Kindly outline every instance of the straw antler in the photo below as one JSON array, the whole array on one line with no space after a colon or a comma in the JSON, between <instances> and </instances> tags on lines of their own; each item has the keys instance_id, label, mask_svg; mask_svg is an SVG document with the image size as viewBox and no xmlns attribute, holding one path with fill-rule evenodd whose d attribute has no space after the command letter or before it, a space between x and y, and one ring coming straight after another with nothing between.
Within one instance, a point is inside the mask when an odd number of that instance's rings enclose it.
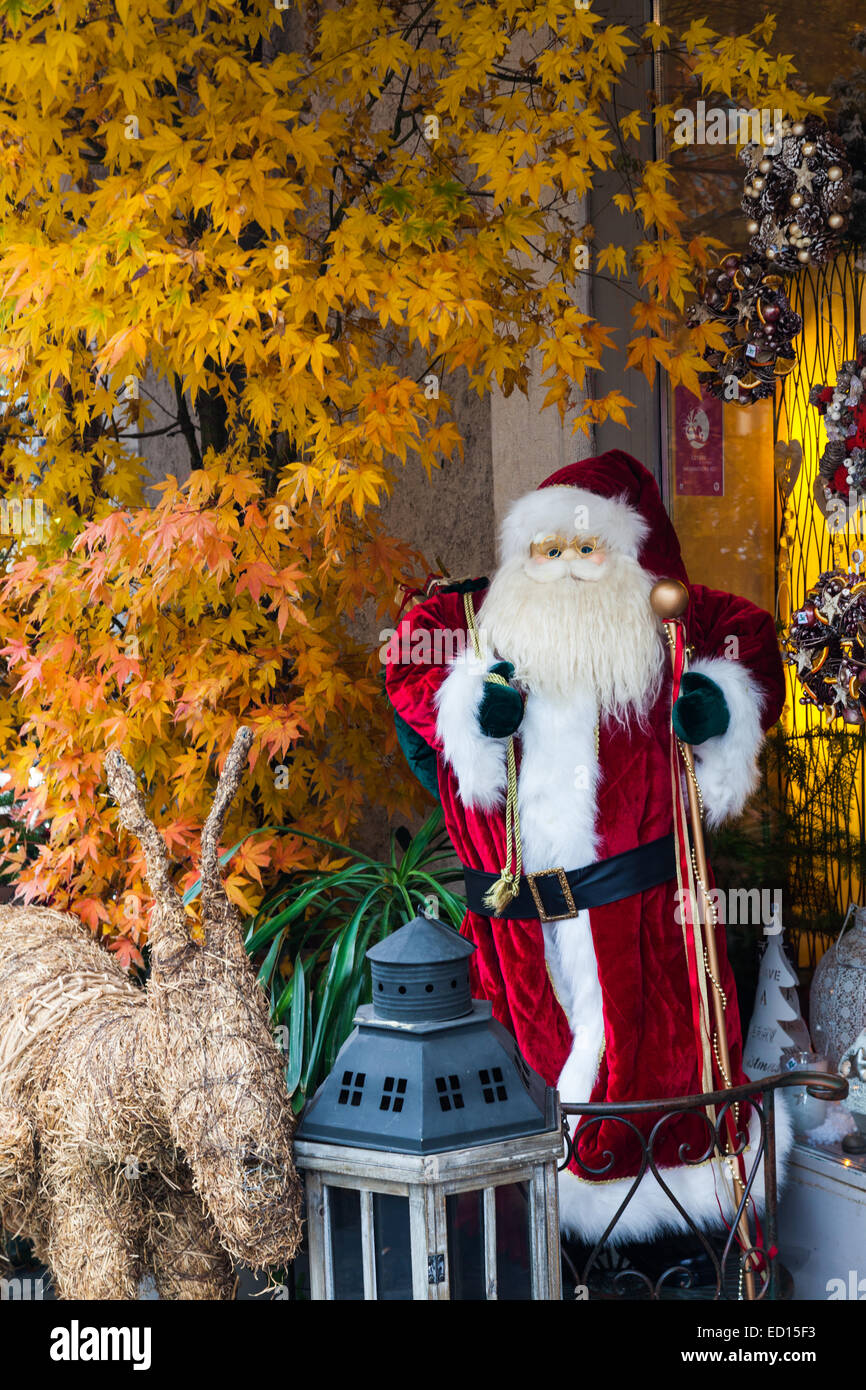
<instances>
[{"instance_id":1,"label":"straw antler","mask_svg":"<svg viewBox=\"0 0 866 1390\"><path fill-rule=\"evenodd\" d=\"M242 726L237 732L220 776L212 806L203 828L201 840L201 874L203 902L207 906L228 902L220 871L218 849L227 813L236 794L245 770L250 747L253 741L253 731L248 727Z\"/></svg>"},{"instance_id":2,"label":"straw antler","mask_svg":"<svg viewBox=\"0 0 866 1390\"><path fill-rule=\"evenodd\" d=\"M170 863L166 847L161 835L147 815L144 800L133 769L119 751L111 750L104 759L104 769L110 792L118 808L121 823L139 842L145 854L145 875L156 902L162 905L178 906L179 898L172 881Z\"/></svg>"}]
</instances>

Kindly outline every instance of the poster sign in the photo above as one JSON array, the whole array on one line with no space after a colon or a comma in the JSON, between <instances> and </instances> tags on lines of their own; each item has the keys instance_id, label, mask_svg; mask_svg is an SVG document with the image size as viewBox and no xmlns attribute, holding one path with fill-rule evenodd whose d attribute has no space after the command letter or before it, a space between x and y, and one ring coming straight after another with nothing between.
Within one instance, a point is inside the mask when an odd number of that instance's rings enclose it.
<instances>
[{"instance_id":1,"label":"poster sign","mask_svg":"<svg viewBox=\"0 0 866 1390\"><path fill-rule=\"evenodd\" d=\"M701 394L700 400L684 386L680 385L674 389L674 474L676 495L720 497L724 494L723 401L708 393Z\"/></svg>"}]
</instances>

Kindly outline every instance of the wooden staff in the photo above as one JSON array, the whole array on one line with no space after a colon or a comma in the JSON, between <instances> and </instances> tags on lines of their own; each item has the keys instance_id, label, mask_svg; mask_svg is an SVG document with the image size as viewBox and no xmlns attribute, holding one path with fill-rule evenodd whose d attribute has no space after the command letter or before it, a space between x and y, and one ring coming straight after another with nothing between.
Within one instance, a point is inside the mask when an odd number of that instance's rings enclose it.
<instances>
[{"instance_id":1,"label":"wooden staff","mask_svg":"<svg viewBox=\"0 0 866 1390\"><path fill-rule=\"evenodd\" d=\"M715 931L715 913L709 901L707 890L709 879L703 831L702 814L691 746L678 740L686 770L692 842L699 885L706 905L709 909L710 930L701 931L708 969L711 978L717 1060L721 1074L722 1089L732 1089L731 1067ZM650 595L651 607L666 626L672 661L675 655L674 626L688 607L689 592L678 580L666 579L655 583ZM745 1188L736 1158L731 1158L730 1164L737 1208L742 1201ZM745 1207L739 1219L737 1229L745 1251L753 1247ZM755 1299L754 1277L747 1256L744 1268L744 1289L746 1300ZM729 1155L731 1150L729 1130Z\"/></svg>"}]
</instances>

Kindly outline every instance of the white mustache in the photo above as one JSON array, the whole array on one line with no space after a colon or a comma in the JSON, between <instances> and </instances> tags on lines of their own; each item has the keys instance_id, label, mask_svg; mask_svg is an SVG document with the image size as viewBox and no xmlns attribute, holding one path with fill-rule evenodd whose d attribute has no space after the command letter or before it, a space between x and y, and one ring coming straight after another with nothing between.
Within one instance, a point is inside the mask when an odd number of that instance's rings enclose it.
<instances>
[{"instance_id":1,"label":"white mustache","mask_svg":"<svg viewBox=\"0 0 866 1390\"><path fill-rule=\"evenodd\" d=\"M571 560L560 558L549 559L536 565L531 560L524 563L524 573L536 583L547 584L569 579L583 581L596 582L603 577L606 567L606 561L599 564L577 557Z\"/></svg>"}]
</instances>

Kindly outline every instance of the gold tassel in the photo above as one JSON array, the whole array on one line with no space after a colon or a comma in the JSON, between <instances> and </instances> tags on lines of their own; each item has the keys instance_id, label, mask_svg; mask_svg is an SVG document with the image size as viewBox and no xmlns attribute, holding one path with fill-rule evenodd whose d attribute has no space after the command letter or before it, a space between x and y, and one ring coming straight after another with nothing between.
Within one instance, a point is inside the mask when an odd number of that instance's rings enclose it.
<instances>
[{"instance_id":1,"label":"gold tassel","mask_svg":"<svg viewBox=\"0 0 866 1390\"><path fill-rule=\"evenodd\" d=\"M517 894L517 889L514 882L514 874L505 868L496 881L484 895L483 903L494 915L498 915Z\"/></svg>"}]
</instances>

